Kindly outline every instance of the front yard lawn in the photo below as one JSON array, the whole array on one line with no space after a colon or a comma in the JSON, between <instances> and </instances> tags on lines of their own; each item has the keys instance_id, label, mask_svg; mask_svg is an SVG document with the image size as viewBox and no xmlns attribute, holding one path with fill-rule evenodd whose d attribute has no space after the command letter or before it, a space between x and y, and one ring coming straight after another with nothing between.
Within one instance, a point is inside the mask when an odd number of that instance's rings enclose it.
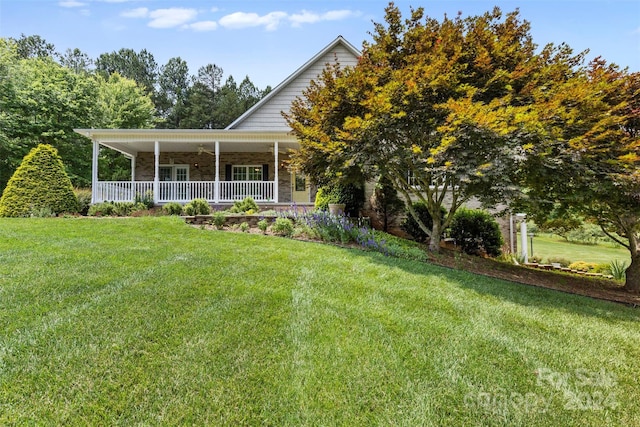
<instances>
[{"instance_id":1,"label":"front yard lawn","mask_svg":"<svg viewBox=\"0 0 640 427\"><path fill-rule=\"evenodd\" d=\"M262 235L211 231L189 226L176 217L136 218L0 219L0 424L67 425L530 425L540 426L639 425L640 315L638 309L494 279L414 261L386 257L381 254Z\"/></svg>"}]
</instances>

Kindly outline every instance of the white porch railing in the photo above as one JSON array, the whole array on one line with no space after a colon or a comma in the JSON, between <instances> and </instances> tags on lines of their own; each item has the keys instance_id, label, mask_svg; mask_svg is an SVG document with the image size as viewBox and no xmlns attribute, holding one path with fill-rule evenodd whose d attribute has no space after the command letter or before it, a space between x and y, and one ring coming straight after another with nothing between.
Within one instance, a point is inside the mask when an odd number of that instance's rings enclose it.
<instances>
[{"instance_id":1,"label":"white porch railing","mask_svg":"<svg viewBox=\"0 0 640 427\"><path fill-rule=\"evenodd\" d=\"M275 202L274 191L275 185L274 181L219 181L218 198L216 202L216 181L163 181L159 183L158 194L156 200L161 203L172 202L186 203L196 198L202 198L211 203L220 202L231 202L244 199L246 197L251 197L258 202ZM153 192L154 186L154 181L123 181L119 182L113 181L100 181L94 184L93 192L94 202L113 201L124 201L131 202L135 200L136 195L143 195L148 191Z\"/></svg>"},{"instance_id":2,"label":"white porch railing","mask_svg":"<svg viewBox=\"0 0 640 427\"><path fill-rule=\"evenodd\" d=\"M149 191L153 192L153 181L101 181L96 183L93 188L93 199L95 202L114 201L126 201L130 202L134 201L137 194L142 195Z\"/></svg>"}]
</instances>

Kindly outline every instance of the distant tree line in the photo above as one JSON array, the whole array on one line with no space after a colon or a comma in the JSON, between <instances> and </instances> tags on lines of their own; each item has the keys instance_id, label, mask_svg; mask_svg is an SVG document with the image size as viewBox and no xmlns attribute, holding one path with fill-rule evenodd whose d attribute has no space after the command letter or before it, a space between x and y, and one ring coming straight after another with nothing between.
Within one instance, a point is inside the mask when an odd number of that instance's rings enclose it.
<instances>
[{"instance_id":1,"label":"distant tree line","mask_svg":"<svg viewBox=\"0 0 640 427\"><path fill-rule=\"evenodd\" d=\"M73 128L156 128L169 129L186 128L209 129L224 128L268 93L272 88L258 89L247 76L238 84L232 75L224 79L223 69L215 64L206 64L191 76L187 63L179 57L171 58L165 65L159 66L150 52L144 49L138 52L125 48L109 53L104 53L93 59L79 49L68 49L63 53L58 52L53 45L37 35L23 35L19 38L0 38L0 193L25 155L40 143L50 144L58 149L74 186L89 186L91 181L91 145L89 140L73 132ZM102 179L123 179L128 173L128 162L119 155L105 151L100 156Z\"/></svg>"}]
</instances>

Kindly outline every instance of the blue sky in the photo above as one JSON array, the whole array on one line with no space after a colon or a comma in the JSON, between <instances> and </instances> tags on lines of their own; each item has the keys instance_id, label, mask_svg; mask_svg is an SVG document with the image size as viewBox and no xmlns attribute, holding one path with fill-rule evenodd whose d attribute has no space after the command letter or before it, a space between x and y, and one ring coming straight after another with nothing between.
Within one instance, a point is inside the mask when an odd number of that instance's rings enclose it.
<instances>
[{"instance_id":1,"label":"blue sky","mask_svg":"<svg viewBox=\"0 0 640 427\"><path fill-rule=\"evenodd\" d=\"M382 22L387 1L367 0L237 0L233 1L177 0L0 0L0 37L19 37L21 33L40 35L62 52L69 48L78 48L94 59L102 53L128 48L138 51L145 48L152 53L159 65L178 55L188 63L192 74L201 66L212 62L223 68L226 77L232 74L237 81L248 75L258 87L275 86L340 34L357 47L367 40L375 22ZM566 42L577 52L590 48L589 58L599 56L635 71L640 71L640 0L556 0L484 1L420 0L422 1L395 1L407 17L411 6L423 6L430 16L440 19L445 13L452 17L460 10L464 16L480 14L498 5L506 13L519 7L522 17L531 23L534 41L539 45Z\"/></svg>"}]
</instances>

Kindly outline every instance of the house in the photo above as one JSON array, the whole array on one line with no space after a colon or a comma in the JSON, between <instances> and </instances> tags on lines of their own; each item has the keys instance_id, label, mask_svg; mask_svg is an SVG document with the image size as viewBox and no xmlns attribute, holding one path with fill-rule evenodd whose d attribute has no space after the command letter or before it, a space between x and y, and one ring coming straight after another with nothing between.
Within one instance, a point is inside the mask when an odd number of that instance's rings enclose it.
<instances>
[{"instance_id":1,"label":"house","mask_svg":"<svg viewBox=\"0 0 640 427\"><path fill-rule=\"evenodd\" d=\"M292 102L327 65L337 62L343 66L356 65L360 52L340 36L328 45L280 84L259 102L224 129L215 130L191 129L164 130L156 129L74 129L78 133L91 139L93 143L92 172L92 203L107 201L133 201L136 196L151 192L155 203L179 202L184 203L196 198L204 198L211 204L224 204L250 197L262 204L277 203L312 203L314 195L304 177L289 170L286 166L290 151L300 147L282 115L281 111L288 111ZM130 181L99 181L98 176L98 154L101 149L116 150L130 159L132 174Z\"/></svg>"}]
</instances>

